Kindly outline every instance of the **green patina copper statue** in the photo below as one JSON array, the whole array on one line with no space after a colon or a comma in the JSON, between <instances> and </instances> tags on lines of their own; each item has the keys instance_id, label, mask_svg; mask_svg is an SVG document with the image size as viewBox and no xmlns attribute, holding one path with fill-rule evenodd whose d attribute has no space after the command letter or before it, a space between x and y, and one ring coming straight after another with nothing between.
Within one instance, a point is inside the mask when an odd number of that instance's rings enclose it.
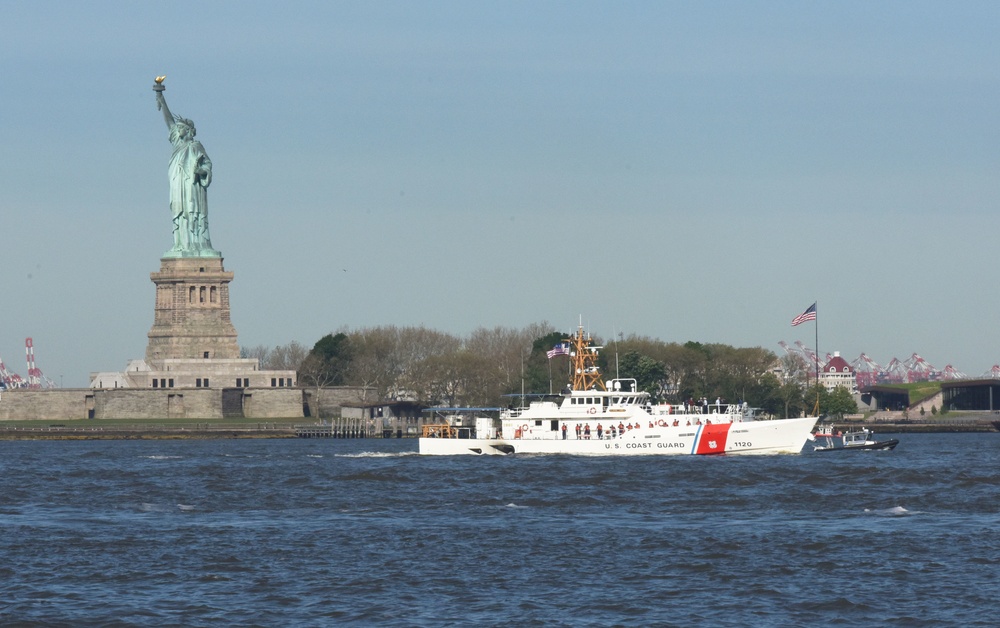
<instances>
[{"instance_id":1,"label":"green patina copper statue","mask_svg":"<svg viewBox=\"0 0 1000 628\"><path fill-rule=\"evenodd\" d=\"M173 147L168 170L170 185L170 205L173 227L173 248L166 252L162 257L221 257L221 253L212 248L209 233L207 191L212 179L212 165L201 143L194 139L196 132L194 123L190 120L172 115L163 96L164 87L162 83L165 76L156 77L154 88L158 109L162 111L169 131L169 139Z\"/></svg>"}]
</instances>

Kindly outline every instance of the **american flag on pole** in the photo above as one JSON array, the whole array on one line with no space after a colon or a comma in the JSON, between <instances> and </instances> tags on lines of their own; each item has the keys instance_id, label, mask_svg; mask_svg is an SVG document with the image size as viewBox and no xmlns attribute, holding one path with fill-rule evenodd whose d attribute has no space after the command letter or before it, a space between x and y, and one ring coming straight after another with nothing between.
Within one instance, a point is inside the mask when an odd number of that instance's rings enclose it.
<instances>
[{"instance_id":1,"label":"american flag on pole","mask_svg":"<svg viewBox=\"0 0 1000 628\"><path fill-rule=\"evenodd\" d=\"M816 320L817 314L817 305L815 302L810 306L801 314L797 316L792 320L791 325L796 326L805 322Z\"/></svg>"},{"instance_id":2,"label":"american flag on pole","mask_svg":"<svg viewBox=\"0 0 1000 628\"><path fill-rule=\"evenodd\" d=\"M554 346L551 350L547 351L547 355L548 359L561 355L570 355L569 345L565 343L559 343Z\"/></svg>"}]
</instances>

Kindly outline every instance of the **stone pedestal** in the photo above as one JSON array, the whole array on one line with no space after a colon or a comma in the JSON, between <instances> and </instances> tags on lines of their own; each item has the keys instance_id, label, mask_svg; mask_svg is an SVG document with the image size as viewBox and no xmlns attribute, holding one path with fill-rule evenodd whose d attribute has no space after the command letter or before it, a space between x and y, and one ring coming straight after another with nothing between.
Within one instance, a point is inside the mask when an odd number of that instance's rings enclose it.
<instances>
[{"instance_id":1,"label":"stone pedestal","mask_svg":"<svg viewBox=\"0 0 1000 628\"><path fill-rule=\"evenodd\" d=\"M234 273L225 271L222 258L199 257L195 258L162 258L160 271L151 273L151 279L156 286L156 299L154 323L148 335L146 362L155 369L167 359L209 359L234 360L240 357L237 333L230 319L230 306L228 286Z\"/></svg>"}]
</instances>

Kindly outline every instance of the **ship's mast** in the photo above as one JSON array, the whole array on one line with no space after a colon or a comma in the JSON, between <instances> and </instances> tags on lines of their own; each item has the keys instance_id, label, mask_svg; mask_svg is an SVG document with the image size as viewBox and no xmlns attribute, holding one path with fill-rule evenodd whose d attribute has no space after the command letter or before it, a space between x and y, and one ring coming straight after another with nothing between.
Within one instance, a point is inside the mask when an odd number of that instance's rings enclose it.
<instances>
[{"instance_id":1,"label":"ship's mast","mask_svg":"<svg viewBox=\"0 0 1000 628\"><path fill-rule=\"evenodd\" d=\"M582 324L573 338L565 339L571 343L571 351L570 355L573 372L572 390L589 390L593 389L606 390L605 385L601 378L600 370L597 364L598 350L603 347L592 345L591 339L584 335Z\"/></svg>"}]
</instances>

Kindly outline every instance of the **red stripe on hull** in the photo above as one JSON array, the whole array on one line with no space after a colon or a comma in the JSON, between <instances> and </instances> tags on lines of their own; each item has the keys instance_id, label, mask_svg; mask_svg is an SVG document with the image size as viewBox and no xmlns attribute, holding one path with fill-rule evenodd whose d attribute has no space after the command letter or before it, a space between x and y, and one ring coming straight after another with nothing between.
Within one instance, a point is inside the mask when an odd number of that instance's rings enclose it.
<instances>
[{"instance_id":1,"label":"red stripe on hull","mask_svg":"<svg viewBox=\"0 0 1000 628\"><path fill-rule=\"evenodd\" d=\"M708 424L703 427L700 434L699 440L696 446L695 454L703 455L708 454L720 454L725 452L727 439L732 423L722 423L720 424Z\"/></svg>"}]
</instances>

